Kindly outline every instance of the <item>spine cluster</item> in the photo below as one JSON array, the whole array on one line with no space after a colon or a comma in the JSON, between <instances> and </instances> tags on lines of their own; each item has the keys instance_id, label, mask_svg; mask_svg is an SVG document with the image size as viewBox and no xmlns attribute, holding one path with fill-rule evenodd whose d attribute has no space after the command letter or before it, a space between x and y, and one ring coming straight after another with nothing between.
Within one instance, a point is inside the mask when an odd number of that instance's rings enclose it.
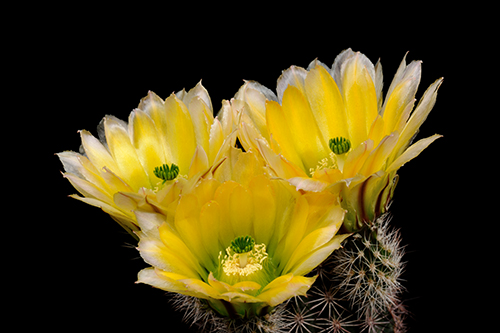
<instances>
[{"instance_id":1,"label":"spine cluster","mask_svg":"<svg viewBox=\"0 0 500 333\"><path fill-rule=\"evenodd\" d=\"M273 312L263 317L255 317L249 320L241 321L221 317L216 314L199 299L177 294L172 301L177 309L185 313L184 320L188 323L199 328L201 332L267 332L271 333L286 332L304 332L351 333L366 332L370 333L389 332L400 333L405 331L404 319L406 315L406 311L400 299L400 295L403 289L400 279L404 266L402 259L404 251L400 244L400 237L398 231L389 229L387 215L382 217L345 241L343 248L336 251L313 272L318 278L306 297L296 297L275 308Z\"/></svg>"}]
</instances>

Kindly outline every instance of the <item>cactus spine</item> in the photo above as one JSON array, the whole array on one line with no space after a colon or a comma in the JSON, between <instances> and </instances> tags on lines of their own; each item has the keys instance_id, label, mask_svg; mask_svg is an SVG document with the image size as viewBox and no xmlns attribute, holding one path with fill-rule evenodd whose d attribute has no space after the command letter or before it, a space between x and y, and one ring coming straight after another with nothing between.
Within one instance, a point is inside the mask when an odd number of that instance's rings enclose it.
<instances>
[{"instance_id":1,"label":"cactus spine","mask_svg":"<svg viewBox=\"0 0 500 333\"><path fill-rule=\"evenodd\" d=\"M310 289L307 297L296 297L278 306L269 314L263 317L255 317L245 321L222 318L211 310L202 300L192 297L174 294L173 301L174 306L185 314L183 319L203 332L240 332L245 333L256 332L263 333L294 332L323 333L356 333L360 332L377 333L400 333L405 332L404 320L406 311L399 297L403 288L399 279L405 266L402 260L404 250L400 245L400 237L398 231L389 229L389 219L387 214L344 241L343 248L336 251L312 273L318 275L315 285Z\"/></svg>"}]
</instances>

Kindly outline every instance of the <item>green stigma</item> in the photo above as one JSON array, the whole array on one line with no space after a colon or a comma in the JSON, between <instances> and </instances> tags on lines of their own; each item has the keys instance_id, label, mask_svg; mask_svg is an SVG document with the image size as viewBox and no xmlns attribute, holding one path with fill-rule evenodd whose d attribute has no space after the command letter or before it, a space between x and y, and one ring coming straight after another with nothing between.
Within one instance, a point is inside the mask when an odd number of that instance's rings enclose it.
<instances>
[{"instance_id":1,"label":"green stigma","mask_svg":"<svg viewBox=\"0 0 500 333\"><path fill-rule=\"evenodd\" d=\"M255 242L252 237L248 236L244 236L246 237L238 237L231 241L230 247L234 252L239 254L246 253L252 251L255 245Z\"/></svg>"},{"instance_id":2,"label":"green stigma","mask_svg":"<svg viewBox=\"0 0 500 333\"><path fill-rule=\"evenodd\" d=\"M333 153L337 155L340 155L345 153L349 151L351 144L349 140L345 138L341 137L337 137L335 138L331 138L329 141L329 146Z\"/></svg>"},{"instance_id":3,"label":"green stigma","mask_svg":"<svg viewBox=\"0 0 500 333\"><path fill-rule=\"evenodd\" d=\"M155 176L163 180L163 184L168 180L172 180L176 178L179 173L179 167L176 165L172 163L170 167L166 164L161 165L163 166L157 167L154 170L154 172Z\"/></svg>"}]
</instances>

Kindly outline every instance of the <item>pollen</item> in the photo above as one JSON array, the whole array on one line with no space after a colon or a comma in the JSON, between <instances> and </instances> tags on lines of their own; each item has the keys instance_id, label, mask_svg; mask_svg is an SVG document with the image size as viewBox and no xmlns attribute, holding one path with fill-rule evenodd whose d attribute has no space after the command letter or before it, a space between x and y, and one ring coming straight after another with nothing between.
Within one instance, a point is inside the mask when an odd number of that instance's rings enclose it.
<instances>
[{"instance_id":1,"label":"pollen","mask_svg":"<svg viewBox=\"0 0 500 333\"><path fill-rule=\"evenodd\" d=\"M313 177L315 172L320 170L327 169L337 169L338 167L337 163L336 158L333 152L330 152L329 156L324 158L318 162L318 164L316 167L316 169L312 168L308 169L310 174L312 178Z\"/></svg>"},{"instance_id":2,"label":"pollen","mask_svg":"<svg viewBox=\"0 0 500 333\"><path fill-rule=\"evenodd\" d=\"M232 250L231 246L226 249L226 254L221 262L224 273L229 276L247 276L252 274L263 269L262 263L267 259L268 255L266 251L266 247L263 243L258 245L255 245L251 251L242 253L237 253Z\"/></svg>"}]
</instances>

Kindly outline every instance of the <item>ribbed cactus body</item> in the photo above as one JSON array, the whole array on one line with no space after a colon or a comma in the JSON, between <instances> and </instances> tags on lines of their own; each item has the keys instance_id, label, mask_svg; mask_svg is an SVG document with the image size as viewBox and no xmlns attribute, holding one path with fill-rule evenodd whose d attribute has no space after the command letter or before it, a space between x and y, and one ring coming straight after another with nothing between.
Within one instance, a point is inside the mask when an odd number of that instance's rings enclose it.
<instances>
[{"instance_id":1,"label":"ribbed cactus body","mask_svg":"<svg viewBox=\"0 0 500 333\"><path fill-rule=\"evenodd\" d=\"M254 332L265 333L294 332L323 333L359 333L363 332L374 333L399 333L405 331L404 320L406 311L401 302L400 295L403 288L400 279L404 266L402 258L404 252L400 244L400 237L398 232L389 228L387 214L346 240L342 249L337 250L311 273L318 276L315 284L309 291L307 297L296 297L278 306L269 314L263 317L255 317L243 320L235 320L221 317L208 307L201 299L176 294L173 303L178 309L185 312L184 321L199 328L200 332L238 332L247 333Z\"/></svg>"},{"instance_id":2,"label":"ribbed cactus body","mask_svg":"<svg viewBox=\"0 0 500 333\"><path fill-rule=\"evenodd\" d=\"M358 318L365 317L368 322L379 321L384 318L390 321L388 317L392 311L400 306L399 296L402 289L400 279L404 266L402 258L404 252L400 244L400 239L398 231L390 231L388 227L388 219L380 218L370 226L366 227L350 239L343 248L333 254L334 269L332 274L344 296L349 301L351 309L357 309Z\"/></svg>"}]
</instances>

